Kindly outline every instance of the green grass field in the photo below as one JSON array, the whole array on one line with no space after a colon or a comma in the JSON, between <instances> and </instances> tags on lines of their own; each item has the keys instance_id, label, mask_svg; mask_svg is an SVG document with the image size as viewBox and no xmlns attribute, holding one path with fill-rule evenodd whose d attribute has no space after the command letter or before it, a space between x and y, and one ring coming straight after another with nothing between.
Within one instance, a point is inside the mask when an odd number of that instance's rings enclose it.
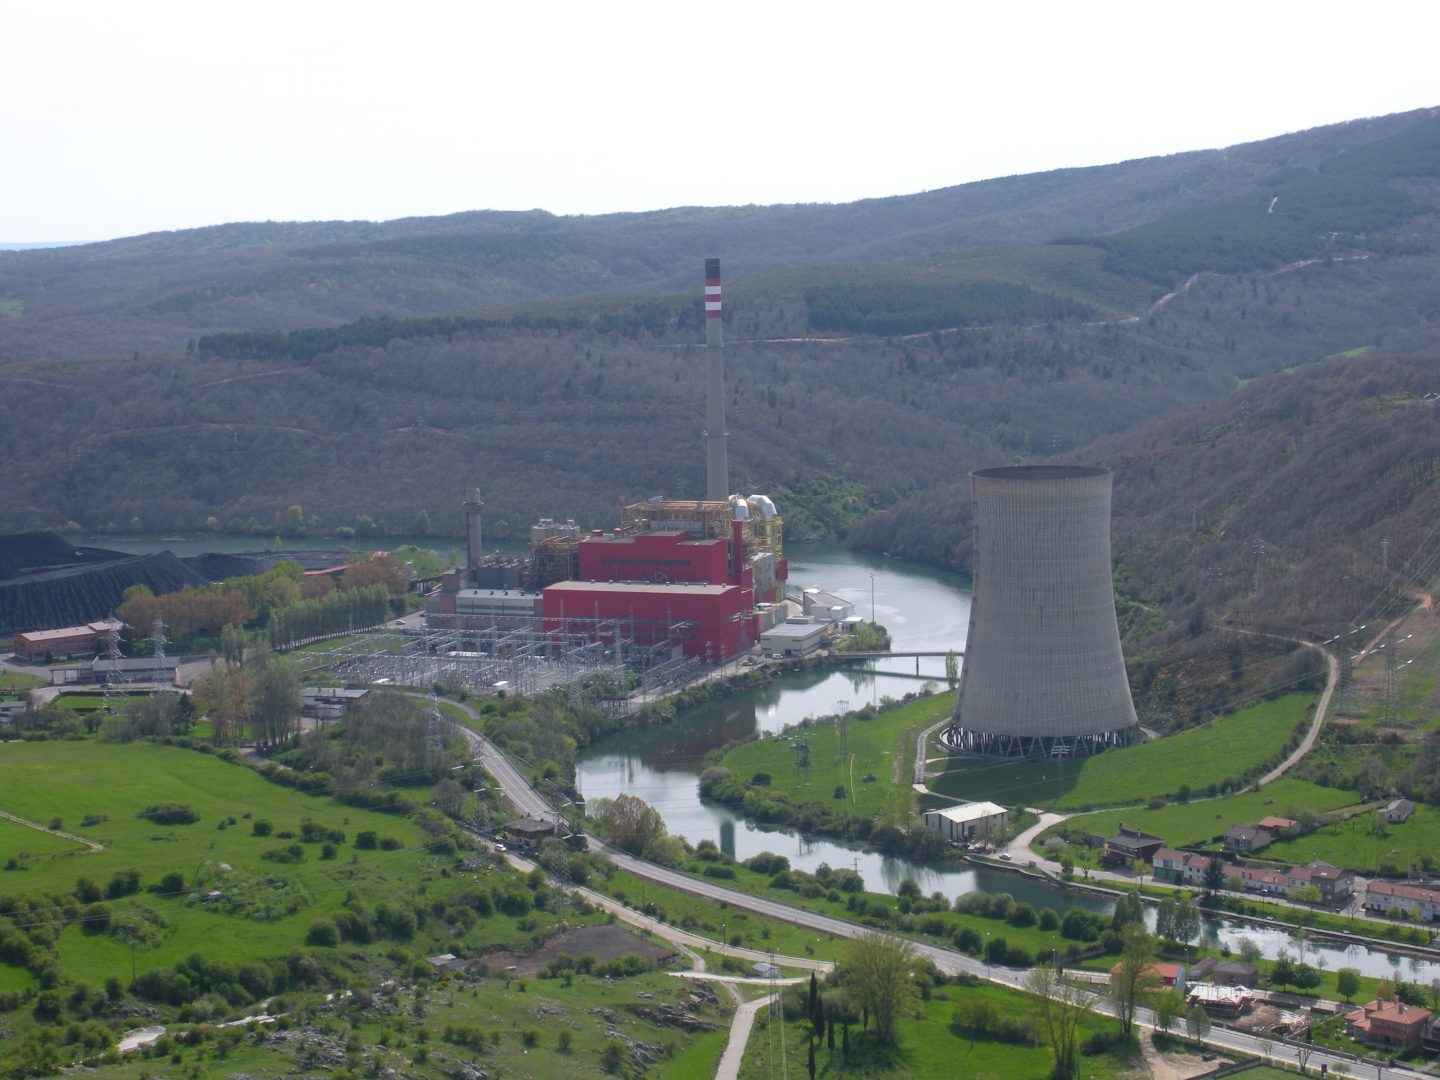
<instances>
[{"instance_id":1,"label":"green grass field","mask_svg":"<svg viewBox=\"0 0 1440 1080\"><path fill-rule=\"evenodd\" d=\"M1264 849L1261 857L1302 864L1318 857L1339 866L1375 873L1385 863L1401 870L1420 867L1424 859L1433 860L1440 855L1440 813L1435 808L1418 804L1414 814L1407 822L1377 828L1377 813L1364 812L1295 839L1281 839Z\"/></svg>"},{"instance_id":2,"label":"green grass field","mask_svg":"<svg viewBox=\"0 0 1440 1080\"><path fill-rule=\"evenodd\" d=\"M954 759L946 773L928 784L937 793L970 800L992 800L1005 806L1038 806L1066 813L1100 807L1141 804L1156 796L1173 796L1185 787L1198 794L1229 779L1234 782L1273 756L1289 739L1296 725L1308 720L1313 698L1296 694L1267 701L1207 725L1150 742L1076 761L1003 762L977 759Z\"/></svg>"},{"instance_id":3,"label":"green grass field","mask_svg":"<svg viewBox=\"0 0 1440 1080\"><path fill-rule=\"evenodd\" d=\"M103 902L120 933L86 933L75 923L54 929L61 986L129 985L134 973L169 967L198 952L209 962L237 964L300 953L323 955L349 974L355 995L329 1004L321 993L291 992L277 1004L314 1039L327 1040L358 1076L363 1062L383 1061L412 1075L442 1077L456 1056L479 1060L495 1075L549 1077L576 1066L594 1070L617 1032L652 1049L667 1076L712 1076L732 1007L729 997L686 1004L687 985L661 973L622 978L531 979L527 988L504 977L430 980L418 958L443 950L480 958L495 948L526 955L551 926L606 922L608 916L559 899L521 915L490 914L453 923L449 897L474 887L530 891L515 873L431 850L419 822L396 815L367 811L268 782L252 770L212 755L171 746L51 740L0 744L0 809L45 823L60 817L65 827L105 845L98 853L14 822L0 821L0 854L19 868L0 871L0 896L69 894L82 876L104 889L116 874L133 870L140 876L140 891ZM183 1067L187 1075L295 1075L298 1047L265 1031L237 1031L195 1048L169 1044L140 1063L106 1065L107 1075L135 1077ZM414 939L343 942L331 948L303 944L312 920L339 911L348 899L375 911L383 902L418 915ZM334 859L321 858L321 845L290 836L306 817L347 834ZM496 1039L477 1052L443 1041L446 1023L483 1028ZM663 1003L678 1003L704 1017L710 1029L691 1032L652 1014ZM194 823L166 825L139 815L156 803L183 803L200 816ZM0 963L0 991L35 992L37 978L23 967ZM365 829L403 842L397 850L356 848L355 837ZM183 877L188 895L161 895L146 889L171 871ZM32 1023L28 1005L3 1020L17 1040L28 1036ZM294 843L306 853L303 862L280 864L261 856ZM173 1010L160 1009L147 1021L174 1024ZM763 941L762 920L755 919L743 934ZM242 1005L233 1014L221 1001L215 1020L253 1010ZM117 1014L115 1028L141 1026L128 1014ZM651 887L650 897L665 906L672 895ZM271 823L271 835L254 835L258 820ZM224 896L208 903L198 893L214 889ZM559 1031L573 1032L562 1049Z\"/></svg>"},{"instance_id":4,"label":"green grass field","mask_svg":"<svg viewBox=\"0 0 1440 1080\"><path fill-rule=\"evenodd\" d=\"M60 818L65 828L105 846L99 853L8 823L0 834L0 867L21 851L31 853L18 870L0 870L0 893L70 892L82 876L104 887L118 871L138 871L142 892L110 902L114 922L130 920L147 927L145 945L138 950L141 967L167 966L198 950L215 960L238 962L253 956L282 954L302 941L311 918L339 906L348 890L359 889L372 899L406 895L414 885L416 851L423 849L424 838L415 823L396 816L344 806L323 795L308 795L269 783L250 770L205 754L164 745L51 742L8 742L0 750L0 808L41 824ZM252 834L254 820L271 820L275 831L297 831L306 816L346 832L348 841L335 860L321 861L319 844L306 844L306 861L285 867L284 884L276 883L278 865L260 856L293 841ZM130 948L114 937L84 934L70 926L61 938L67 975L95 982L130 968ZM294 913L270 919L224 914L223 905L202 906L192 899L153 896L144 890L169 872L179 872L190 886L254 900L253 913L299 905ZM139 816L149 805L174 802L191 806L201 819L189 825L161 825ZM396 851L356 851L350 845L363 829L395 837L406 846Z\"/></svg>"},{"instance_id":5,"label":"green grass field","mask_svg":"<svg viewBox=\"0 0 1440 1080\"><path fill-rule=\"evenodd\" d=\"M910 790L916 739L920 731L953 712L954 694L943 692L862 720L853 716L846 721L847 756L839 755L839 725L826 723L790 731L785 736L764 738L738 745L725 754L723 765L745 781L762 772L771 776L769 791L788 797L794 803L820 802L830 807L839 803L833 791L843 786L850 812L864 818L883 812L898 788L907 807L914 804ZM808 771L797 767L798 746L808 745ZM866 775L874 775L874 781L865 782Z\"/></svg>"},{"instance_id":6,"label":"green grass field","mask_svg":"<svg viewBox=\"0 0 1440 1080\"><path fill-rule=\"evenodd\" d=\"M819 1046L816 1052L816 1076L823 1078L850 1077L948 1080L955 1077L990 1077L1008 1080L1042 1080L1049 1075L1053 1059L1048 1046L1015 1045L980 1036L972 1043L968 1035L950 1030L949 1021L959 1002L978 998L991 1004L1002 1018L1027 1020L1031 1001L1021 992L991 985L968 986L948 985L935 988L929 1001L917 1002L916 1011L898 1021L898 1050L877 1060L844 1064L839 1033L835 1052ZM764 1080L781 1074L782 1053L790 1075L805 1076L810 1026L807 1021L793 1020L782 1023L776 1017L774 1031L764 1010L757 1017L740 1073L741 1080ZM1084 1056L1082 1076L1096 1080L1116 1080L1135 1075L1139 1054L1128 1049ZM1078 1038L1082 1041L1096 1031L1116 1029L1117 1021L1093 1015L1081 1021ZM860 1058L859 1024L851 1024L852 1050Z\"/></svg>"},{"instance_id":7,"label":"green grass field","mask_svg":"<svg viewBox=\"0 0 1440 1080\"><path fill-rule=\"evenodd\" d=\"M1320 813L1353 803L1354 793L1297 780L1282 778L1256 792L1219 799L1167 805L1155 810L1136 808L1103 811L1077 816L1066 822L1066 828L1079 829L1100 836L1114 835L1120 823L1164 838L1168 846L1204 846L1233 825L1251 823L1271 815L1294 818L1300 810L1310 810Z\"/></svg>"}]
</instances>

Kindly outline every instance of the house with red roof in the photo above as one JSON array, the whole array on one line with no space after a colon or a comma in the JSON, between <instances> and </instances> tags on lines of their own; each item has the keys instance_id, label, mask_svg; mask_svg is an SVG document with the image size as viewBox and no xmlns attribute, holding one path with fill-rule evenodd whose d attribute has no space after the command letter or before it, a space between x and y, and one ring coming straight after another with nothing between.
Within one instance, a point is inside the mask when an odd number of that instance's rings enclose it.
<instances>
[{"instance_id":1,"label":"house with red roof","mask_svg":"<svg viewBox=\"0 0 1440 1080\"><path fill-rule=\"evenodd\" d=\"M1431 1014L1430 1010L1396 1001L1385 1001L1377 999L1346 1015L1346 1030L1350 1037L1371 1047L1409 1051L1419 1046L1424 1037Z\"/></svg>"}]
</instances>

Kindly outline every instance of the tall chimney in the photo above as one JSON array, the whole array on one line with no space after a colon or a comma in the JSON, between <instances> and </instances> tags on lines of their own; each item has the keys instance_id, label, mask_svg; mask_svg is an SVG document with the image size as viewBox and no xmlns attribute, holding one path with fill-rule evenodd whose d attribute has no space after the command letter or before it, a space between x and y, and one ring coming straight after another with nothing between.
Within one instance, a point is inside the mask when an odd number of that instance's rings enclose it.
<instances>
[{"instance_id":1,"label":"tall chimney","mask_svg":"<svg viewBox=\"0 0 1440 1080\"><path fill-rule=\"evenodd\" d=\"M705 261L705 298L707 369L706 450L707 480L707 500L724 502L729 496L727 449L728 434L725 427L720 259L708 257Z\"/></svg>"},{"instance_id":2,"label":"tall chimney","mask_svg":"<svg viewBox=\"0 0 1440 1080\"><path fill-rule=\"evenodd\" d=\"M467 529L467 570L478 566L483 557L482 534L482 512L484 504L478 488L471 488L463 505Z\"/></svg>"}]
</instances>

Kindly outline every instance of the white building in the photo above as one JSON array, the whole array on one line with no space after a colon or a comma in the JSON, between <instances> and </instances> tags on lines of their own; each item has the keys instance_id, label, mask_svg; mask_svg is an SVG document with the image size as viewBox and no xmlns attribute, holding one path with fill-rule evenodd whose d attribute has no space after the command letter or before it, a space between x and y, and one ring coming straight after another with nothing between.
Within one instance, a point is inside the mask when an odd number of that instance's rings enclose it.
<instances>
[{"instance_id":1,"label":"white building","mask_svg":"<svg viewBox=\"0 0 1440 1080\"><path fill-rule=\"evenodd\" d=\"M854 604L833 594L814 587L805 590L802 596L803 614L818 621L842 623L855 616Z\"/></svg>"},{"instance_id":2,"label":"white building","mask_svg":"<svg viewBox=\"0 0 1440 1080\"><path fill-rule=\"evenodd\" d=\"M925 828L938 832L947 840L953 843L966 843L978 840L988 841L1004 832L1008 825L1008 810L992 802L978 802L924 812Z\"/></svg>"},{"instance_id":3,"label":"white building","mask_svg":"<svg viewBox=\"0 0 1440 1080\"><path fill-rule=\"evenodd\" d=\"M805 655L820 647L829 624L821 622L792 622L781 624L763 632L760 638L760 647L763 652L787 657Z\"/></svg>"},{"instance_id":4,"label":"white building","mask_svg":"<svg viewBox=\"0 0 1440 1080\"><path fill-rule=\"evenodd\" d=\"M1435 922L1440 914L1440 890L1398 882L1372 879L1367 883L1363 905L1367 910L1382 914L1394 906L1406 915L1428 922Z\"/></svg>"}]
</instances>

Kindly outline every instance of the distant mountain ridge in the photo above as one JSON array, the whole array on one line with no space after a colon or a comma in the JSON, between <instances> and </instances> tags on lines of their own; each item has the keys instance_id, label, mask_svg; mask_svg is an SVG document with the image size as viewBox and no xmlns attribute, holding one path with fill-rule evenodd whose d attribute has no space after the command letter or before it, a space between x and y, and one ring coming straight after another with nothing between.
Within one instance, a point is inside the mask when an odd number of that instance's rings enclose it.
<instances>
[{"instance_id":1,"label":"distant mountain ridge","mask_svg":"<svg viewBox=\"0 0 1440 1080\"><path fill-rule=\"evenodd\" d=\"M1312 169L1323 161L1402 132L1429 113L1424 111L1352 122L1236 147L985 181L918 194L850 203L677 209L565 219L542 211L479 211L387 222L241 223L135 237L79 247L0 254L0 298L23 306L0 336L0 361L60 355L69 358L178 353L192 337L227 330L275 330L334 325L364 317L404 318L585 294L670 292L692 286L696 260L721 251L732 278L788 267L841 262L874 263L959 249L1043 243L1065 236L1106 236L1259 189L1279 169Z\"/></svg>"},{"instance_id":2,"label":"distant mountain ridge","mask_svg":"<svg viewBox=\"0 0 1440 1080\"><path fill-rule=\"evenodd\" d=\"M1414 384L1440 350L1440 118L1427 109L1215 151L1010 179L844 206L691 208L595 218L485 212L384 223L241 224L0 257L0 412L13 448L0 528L78 525L105 530L221 529L269 534L291 528L415 533L420 522L458 538L463 491L482 487L488 536L520 537L538 516L573 517L586 528L613 525L618 500L703 491L700 259L720 253L726 273L727 413L734 487L776 496L791 540L849 538L854 543L968 569L965 476L974 467L1043 459L1125 461L1132 432L1161 442L1236 401L1254 403L1281 373L1353 366L1382 381L1363 401L1424 394ZM1194 567L1150 557L1171 521L1122 515L1116 496L1121 579L1166 618L1193 619ZM1183 439L1167 455L1167 473L1204 472L1221 448L1240 457L1275 437L1252 420L1232 440ZM1305 515L1290 515L1265 541L1325 566L1334 556L1299 540ZM1234 571L1206 608L1239 605L1246 582ZM1146 488L1145 507L1198 498L1174 486ZM1362 454L1340 462L1347 484L1375 463ZM1117 480L1136 484L1148 456L1140 452ZM1378 529L1397 511L1384 501L1372 507ZM1293 591L1284 601L1303 615L1312 605ZM1176 597L1153 591L1177 573ZM1286 491L1315 482L1296 472Z\"/></svg>"}]
</instances>

